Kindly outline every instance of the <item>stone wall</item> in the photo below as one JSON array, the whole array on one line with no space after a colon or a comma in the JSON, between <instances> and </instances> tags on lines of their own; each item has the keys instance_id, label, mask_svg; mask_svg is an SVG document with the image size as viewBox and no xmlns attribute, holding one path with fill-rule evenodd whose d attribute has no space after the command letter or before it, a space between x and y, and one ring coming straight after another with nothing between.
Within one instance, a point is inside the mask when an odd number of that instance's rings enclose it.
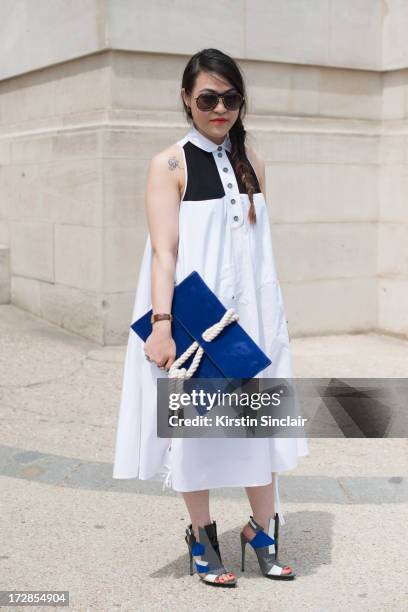
<instances>
[{"instance_id":1,"label":"stone wall","mask_svg":"<svg viewBox=\"0 0 408 612\"><path fill-rule=\"evenodd\" d=\"M0 22L8 24L6 36L1 40L0 95L0 302L11 302L39 316L103 344L126 343L140 262L147 230L144 209L144 188L150 156L182 137L188 128L182 116L179 95L181 74L189 56L200 48L215 46L233 55L242 67L249 91L249 112L246 123L252 143L263 154L267 165L267 195L276 260L292 336L379 330L408 336L408 285L407 140L406 136L408 47L399 25L408 12L399 2L318 0L312 3L289 0L207 2L205 6L184 1L140 3L87 0L76 3L60 0L40 2L51 10L34 10L35 3L3 1L0 7Z\"/></svg>"}]
</instances>

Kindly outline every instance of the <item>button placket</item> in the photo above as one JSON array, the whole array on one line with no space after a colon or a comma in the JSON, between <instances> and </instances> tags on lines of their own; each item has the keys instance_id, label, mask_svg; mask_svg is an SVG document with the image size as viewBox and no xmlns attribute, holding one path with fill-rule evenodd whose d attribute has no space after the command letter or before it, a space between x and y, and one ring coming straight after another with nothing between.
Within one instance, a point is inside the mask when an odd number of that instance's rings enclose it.
<instances>
[{"instance_id":1,"label":"button placket","mask_svg":"<svg viewBox=\"0 0 408 612\"><path fill-rule=\"evenodd\" d=\"M216 152L213 153L215 160L225 192L229 208L229 216L232 228L240 227L243 223L243 214L238 186L232 166L225 152L221 146L218 146L218 155L214 156Z\"/></svg>"}]
</instances>

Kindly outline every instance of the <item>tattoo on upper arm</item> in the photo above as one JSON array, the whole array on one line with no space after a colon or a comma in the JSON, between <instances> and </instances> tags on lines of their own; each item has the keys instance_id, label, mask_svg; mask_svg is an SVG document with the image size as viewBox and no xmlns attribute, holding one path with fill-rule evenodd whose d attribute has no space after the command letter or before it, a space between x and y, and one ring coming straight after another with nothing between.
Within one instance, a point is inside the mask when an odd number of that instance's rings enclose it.
<instances>
[{"instance_id":1,"label":"tattoo on upper arm","mask_svg":"<svg viewBox=\"0 0 408 612\"><path fill-rule=\"evenodd\" d=\"M173 156L169 158L168 161L169 170L173 171L174 170L177 168L183 169L182 164L181 166L179 159L175 156Z\"/></svg>"}]
</instances>

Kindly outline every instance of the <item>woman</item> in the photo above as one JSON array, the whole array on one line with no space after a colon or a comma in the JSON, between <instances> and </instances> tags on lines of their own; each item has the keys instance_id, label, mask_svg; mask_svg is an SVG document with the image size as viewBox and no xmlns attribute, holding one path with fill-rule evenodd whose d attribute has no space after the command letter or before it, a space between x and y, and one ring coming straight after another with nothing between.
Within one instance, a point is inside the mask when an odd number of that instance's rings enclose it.
<instances>
[{"instance_id":1,"label":"woman","mask_svg":"<svg viewBox=\"0 0 408 612\"><path fill-rule=\"evenodd\" d=\"M215 520L211 521L209 506L209 488L244 485L253 513L241 532L242 570L246 543L251 543L257 556L262 574L273 579L292 579L295 575L292 568L279 564L277 558L278 518L284 524L279 499L277 472L296 468L298 457L309 454L305 438L174 438L170 440L157 437L156 388L157 377L165 377L176 356L176 346L171 334L171 310L174 287L195 269L228 309L233 307L239 316L239 322L273 362L258 376L288 378L292 376L288 334L281 292L275 269L265 195L265 171L263 159L246 142L243 120L246 106L246 92L240 69L232 58L216 49L205 49L191 57L184 70L181 92L183 107L191 127L182 139L154 156L150 163L146 191L146 206L149 232L140 271L132 322L151 309L158 315L145 344L131 329L127 349L117 436L113 477L160 480L183 495L191 520L185 536L190 555L190 574L194 557L196 571L204 582L217 586L235 586L238 578L222 564Z\"/></svg>"}]
</instances>

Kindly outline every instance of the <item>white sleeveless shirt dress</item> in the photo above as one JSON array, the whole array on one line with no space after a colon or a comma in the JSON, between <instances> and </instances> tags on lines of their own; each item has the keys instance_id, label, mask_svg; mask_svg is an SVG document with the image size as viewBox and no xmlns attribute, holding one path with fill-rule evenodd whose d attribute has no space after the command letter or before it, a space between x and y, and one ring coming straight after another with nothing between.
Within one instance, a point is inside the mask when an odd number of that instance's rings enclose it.
<instances>
[{"instance_id":1,"label":"white sleeveless shirt dress","mask_svg":"<svg viewBox=\"0 0 408 612\"><path fill-rule=\"evenodd\" d=\"M273 362L257 376L287 378L293 377L286 318L281 291L275 267L267 206L254 170L250 165L256 189L253 196L257 219L254 226L247 220L250 202L244 186L231 165L231 145L228 133L221 145L217 145L192 126L184 137L178 141L184 161L185 187L179 210L179 244L175 274L176 285L195 269L227 308L233 307L239 316L239 323ZM181 492L209 489L220 487L265 485L272 482L272 473L290 470L297 466L298 457L309 455L307 438L157 438L156 379L169 375L145 358L143 341L130 329L125 360L122 389L117 428L113 475L115 479L133 478L163 482L163 486ZM151 309L151 271L152 249L148 234L141 264L131 323ZM275 483L275 504L281 525L285 523L280 501L277 473Z\"/></svg>"}]
</instances>

